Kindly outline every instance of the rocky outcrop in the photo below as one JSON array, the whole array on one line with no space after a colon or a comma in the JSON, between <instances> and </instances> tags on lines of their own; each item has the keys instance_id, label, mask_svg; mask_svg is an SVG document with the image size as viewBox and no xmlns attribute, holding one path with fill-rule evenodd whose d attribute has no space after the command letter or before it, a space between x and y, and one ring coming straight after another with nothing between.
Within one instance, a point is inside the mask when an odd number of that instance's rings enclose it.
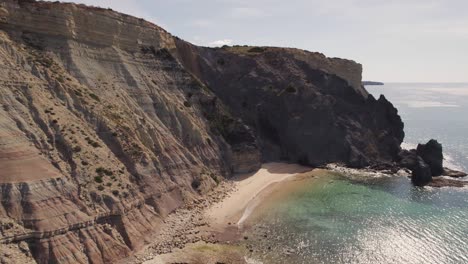
<instances>
[{"instance_id":1,"label":"rocky outcrop","mask_svg":"<svg viewBox=\"0 0 468 264\"><path fill-rule=\"evenodd\" d=\"M456 187L462 187L466 185L464 182L450 179L437 179L431 177L446 176L454 178L461 178L467 176L466 173L443 167L443 160L442 145L432 138L425 144L418 144L417 149L405 150L400 151L397 165L412 171L412 182L417 186L429 185L435 187L449 186Z\"/></svg>"},{"instance_id":2,"label":"rocky outcrop","mask_svg":"<svg viewBox=\"0 0 468 264\"><path fill-rule=\"evenodd\" d=\"M109 10L73 4L8 0L0 3L0 213L0 244L11 247L12 252L20 252L19 243L30 250L21 257L41 263L111 263L141 248L158 229L166 216L178 208L210 191L223 178L237 172L248 172L258 169L262 161L287 160L313 165L337 162L359 167L375 163L390 162L397 158L404 135L402 123L395 108L383 96L375 100L361 85L362 66L349 60L327 58L323 55L295 49L251 47L234 47L219 49L198 47L174 37L161 28L143 20Z\"/></svg>"},{"instance_id":3,"label":"rocky outcrop","mask_svg":"<svg viewBox=\"0 0 468 264\"><path fill-rule=\"evenodd\" d=\"M419 186L424 186L430 183L432 180L431 170L429 166L419 157L418 156L416 163L413 165L412 174L411 180L414 185Z\"/></svg>"},{"instance_id":4,"label":"rocky outcrop","mask_svg":"<svg viewBox=\"0 0 468 264\"><path fill-rule=\"evenodd\" d=\"M468 176L468 174L464 172L459 171L444 167L444 170L443 175L446 176L454 178L462 178Z\"/></svg>"},{"instance_id":5,"label":"rocky outcrop","mask_svg":"<svg viewBox=\"0 0 468 264\"><path fill-rule=\"evenodd\" d=\"M333 162L341 162L354 167L361 167L381 162L394 160L398 156L399 146L404 137L403 124L394 107L382 96L377 100L352 79L347 78L345 73L354 72L353 76L361 76L361 66L348 60L328 59L321 54L292 49L264 47L260 48L242 46L216 49L197 47L178 39L175 52L184 65L188 69L201 80L230 108L256 132L264 159L269 160L287 159L293 162L315 166Z\"/></svg>"},{"instance_id":6,"label":"rocky outcrop","mask_svg":"<svg viewBox=\"0 0 468 264\"><path fill-rule=\"evenodd\" d=\"M420 156L424 161L424 162L428 164L431 170L433 176L438 176L442 175L444 171L443 164L443 154L442 145L435 140L432 139L425 144L418 144L416 151L416 154Z\"/></svg>"},{"instance_id":7,"label":"rocky outcrop","mask_svg":"<svg viewBox=\"0 0 468 264\"><path fill-rule=\"evenodd\" d=\"M418 156L415 149L408 150L404 149L402 149L399 154L399 165L404 168L406 168L410 170L412 170L416 167L420 157L418 157Z\"/></svg>"}]
</instances>

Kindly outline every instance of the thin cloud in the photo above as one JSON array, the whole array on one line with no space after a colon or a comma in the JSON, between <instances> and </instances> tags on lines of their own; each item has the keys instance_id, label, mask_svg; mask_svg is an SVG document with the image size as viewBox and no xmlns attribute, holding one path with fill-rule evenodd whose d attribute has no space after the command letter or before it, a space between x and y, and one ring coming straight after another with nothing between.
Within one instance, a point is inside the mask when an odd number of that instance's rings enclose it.
<instances>
[{"instance_id":1,"label":"thin cloud","mask_svg":"<svg viewBox=\"0 0 468 264\"><path fill-rule=\"evenodd\" d=\"M259 18L269 16L265 12L261 10L256 8L244 7L238 7L230 9L230 13L231 17L236 18Z\"/></svg>"}]
</instances>

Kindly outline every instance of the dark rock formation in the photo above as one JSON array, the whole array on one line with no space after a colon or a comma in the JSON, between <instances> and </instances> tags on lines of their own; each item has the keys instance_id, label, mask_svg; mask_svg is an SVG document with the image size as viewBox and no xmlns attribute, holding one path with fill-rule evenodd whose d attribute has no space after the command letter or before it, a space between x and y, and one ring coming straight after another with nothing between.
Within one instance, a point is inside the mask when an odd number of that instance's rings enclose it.
<instances>
[{"instance_id":1,"label":"dark rock formation","mask_svg":"<svg viewBox=\"0 0 468 264\"><path fill-rule=\"evenodd\" d=\"M443 160L442 145L436 140L432 139L425 144L418 144L416 151L417 155L419 155L424 161L424 162L428 164L431 170L433 176L438 176L442 175L444 171L443 164Z\"/></svg>"},{"instance_id":2,"label":"dark rock formation","mask_svg":"<svg viewBox=\"0 0 468 264\"><path fill-rule=\"evenodd\" d=\"M410 169L413 173L413 179L412 180L415 185L422 186L428 184L431 186L437 187L446 186L461 187L465 185L464 183L455 180L443 179L432 179L432 182L428 181L429 177L427 175L427 168L428 168L432 178L432 176L448 176L454 178L461 178L467 176L466 173L442 167L443 160L442 145L435 140L431 139L427 144L419 144L417 149L405 150L400 150L398 161L398 165L404 168Z\"/></svg>"},{"instance_id":3,"label":"dark rock formation","mask_svg":"<svg viewBox=\"0 0 468 264\"><path fill-rule=\"evenodd\" d=\"M418 157L416 164L413 167L411 180L414 185L419 186L424 186L430 183L432 179L431 171L429 166L420 158Z\"/></svg>"},{"instance_id":4,"label":"dark rock formation","mask_svg":"<svg viewBox=\"0 0 468 264\"><path fill-rule=\"evenodd\" d=\"M444 171L443 174L444 176L448 176L454 178L462 178L468 176L468 174L467 173L455 170L454 170L444 167Z\"/></svg>"},{"instance_id":5,"label":"dark rock formation","mask_svg":"<svg viewBox=\"0 0 468 264\"><path fill-rule=\"evenodd\" d=\"M383 96L377 100L366 92L360 83L349 77L349 72L361 76L361 67L353 62L339 59L328 59L321 54L292 49L266 47L252 52L252 47L232 47L217 49L197 47L178 39L176 43L178 55L185 67L201 80L235 113L247 124L253 128L258 138L264 160L288 160L314 166L318 166L332 162L341 162L353 167L363 167L375 163L393 161L398 155L404 135L402 122L394 106Z\"/></svg>"},{"instance_id":6,"label":"dark rock formation","mask_svg":"<svg viewBox=\"0 0 468 264\"><path fill-rule=\"evenodd\" d=\"M464 181L457 180L444 178L442 177L435 177L437 178L433 178L431 182L427 185L433 187L459 187L457 188L468 186L468 182Z\"/></svg>"},{"instance_id":7,"label":"dark rock formation","mask_svg":"<svg viewBox=\"0 0 468 264\"><path fill-rule=\"evenodd\" d=\"M410 170L413 170L416 166L418 162L418 156L415 149L410 150L406 150L404 149L400 151L399 156L399 162L400 166L406 168Z\"/></svg>"}]
</instances>

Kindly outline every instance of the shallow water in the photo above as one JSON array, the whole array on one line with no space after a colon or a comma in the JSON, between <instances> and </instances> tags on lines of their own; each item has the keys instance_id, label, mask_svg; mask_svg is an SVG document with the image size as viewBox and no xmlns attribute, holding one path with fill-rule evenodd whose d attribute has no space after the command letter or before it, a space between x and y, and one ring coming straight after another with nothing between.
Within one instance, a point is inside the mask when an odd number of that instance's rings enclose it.
<instances>
[{"instance_id":1,"label":"shallow water","mask_svg":"<svg viewBox=\"0 0 468 264\"><path fill-rule=\"evenodd\" d=\"M436 189L428 188L424 189L412 187L406 177L392 177L352 179L333 174L316 179L286 184L286 191L275 196L259 210L260 220L247 234L250 243L256 246L252 257L265 263L468 263L468 190L448 188Z\"/></svg>"}]
</instances>

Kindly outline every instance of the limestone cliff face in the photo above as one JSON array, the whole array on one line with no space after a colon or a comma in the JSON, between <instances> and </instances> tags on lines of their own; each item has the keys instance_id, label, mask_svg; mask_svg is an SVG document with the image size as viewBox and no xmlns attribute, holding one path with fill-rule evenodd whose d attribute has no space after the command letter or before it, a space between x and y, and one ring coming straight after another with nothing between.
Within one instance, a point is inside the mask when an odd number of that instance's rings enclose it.
<instances>
[{"instance_id":1,"label":"limestone cliff face","mask_svg":"<svg viewBox=\"0 0 468 264\"><path fill-rule=\"evenodd\" d=\"M289 49L270 48L253 50L246 48L212 49L197 47L173 37L161 28L142 20L108 10L70 4L9 0L0 2L0 248L26 242L33 257L23 249L24 258L41 263L110 263L140 248L168 214L188 201L212 189L221 177L228 177L234 172L246 172L258 169L262 160L285 159L315 165L338 160L358 167L374 161L391 161L403 137L401 121L392 105L383 98L375 101L360 85L361 66L351 61L327 58L321 54Z\"/></svg>"}]
</instances>

